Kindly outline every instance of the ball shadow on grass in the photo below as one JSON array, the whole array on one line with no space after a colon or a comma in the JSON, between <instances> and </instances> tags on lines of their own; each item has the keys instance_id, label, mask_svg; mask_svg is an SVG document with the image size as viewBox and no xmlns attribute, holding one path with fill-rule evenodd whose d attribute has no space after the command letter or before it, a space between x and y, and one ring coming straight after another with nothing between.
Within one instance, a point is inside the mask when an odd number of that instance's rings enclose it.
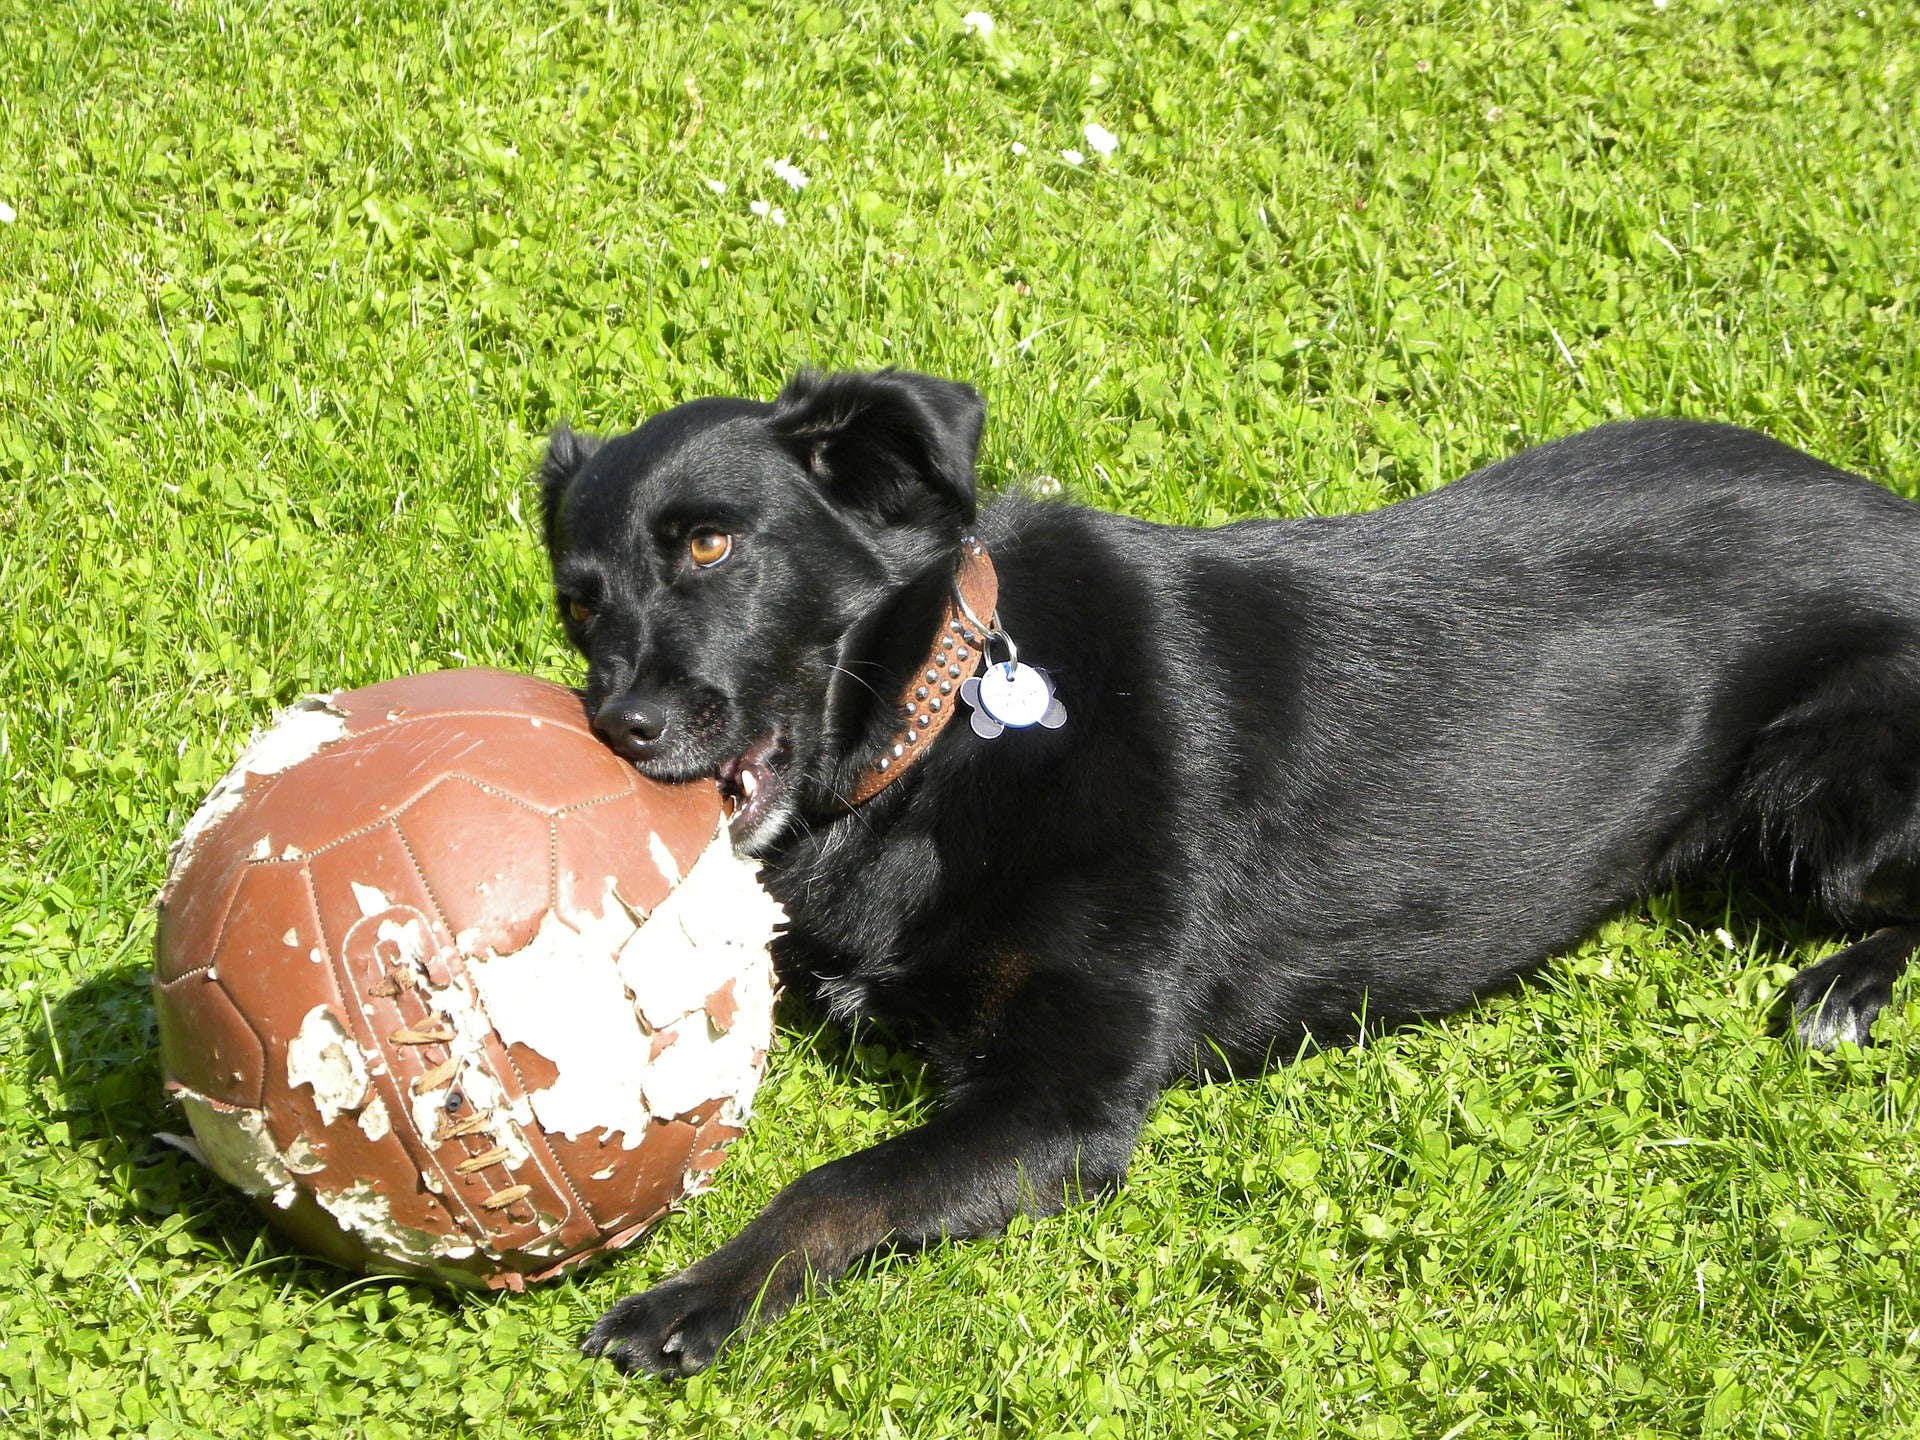
<instances>
[{"instance_id":1,"label":"ball shadow on grass","mask_svg":"<svg viewBox=\"0 0 1920 1440\"><path fill-rule=\"evenodd\" d=\"M271 1228L261 1207L159 1135L191 1133L185 1113L166 1096L160 1068L155 1014L150 991L151 968L142 949L140 954L88 976L52 1005L52 1039L44 1027L33 1029L29 1052L31 1074L52 1077L61 1097L71 1147L89 1149L103 1176L99 1184L121 1204L128 1223L153 1226L176 1214L184 1216L185 1230L226 1255L235 1267L273 1270L278 1278L320 1296L359 1281L407 1285L450 1309L486 1297L492 1292L450 1292L400 1276L364 1277L298 1251Z\"/></svg>"}]
</instances>

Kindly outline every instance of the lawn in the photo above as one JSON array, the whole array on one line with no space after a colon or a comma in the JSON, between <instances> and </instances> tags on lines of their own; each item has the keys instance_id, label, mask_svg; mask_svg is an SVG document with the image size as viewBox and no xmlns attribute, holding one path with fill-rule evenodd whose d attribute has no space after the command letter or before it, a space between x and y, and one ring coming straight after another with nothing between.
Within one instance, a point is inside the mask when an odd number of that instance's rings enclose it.
<instances>
[{"instance_id":1,"label":"lawn","mask_svg":"<svg viewBox=\"0 0 1920 1440\"><path fill-rule=\"evenodd\" d=\"M613 429L697 393L770 394L793 365L908 365L975 381L990 399L984 475L1168 521L1338 512L1391 502L1521 446L1615 416L1666 413L1741 421L1920 494L1920 18L1908 0L1401 3L1034 0L970 25L954 5L758 3L654 7L623 0L0 0L0 806L0 1432L22 1436L1131 1436L1884 1435L1920 1433L1920 1005L1910 998L1871 1051L1807 1057L1769 1033L1782 978L1836 939L1745 893L1671 896L1617 920L1522 991L1477 1011L1237 1083L1175 1090L1155 1111L1127 1188L1111 1201L977 1243L868 1267L681 1385L624 1381L572 1348L604 1306L715 1245L802 1167L899 1128L930 1101L910 1060L794 1021L719 1185L612 1265L517 1298L457 1299L304 1261L153 1132L182 1127L160 1094L146 973L165 846L252 729L299 693L468 662L576 676L548 604L529 471L554 422Z\"/></svg>"}]
</instances>

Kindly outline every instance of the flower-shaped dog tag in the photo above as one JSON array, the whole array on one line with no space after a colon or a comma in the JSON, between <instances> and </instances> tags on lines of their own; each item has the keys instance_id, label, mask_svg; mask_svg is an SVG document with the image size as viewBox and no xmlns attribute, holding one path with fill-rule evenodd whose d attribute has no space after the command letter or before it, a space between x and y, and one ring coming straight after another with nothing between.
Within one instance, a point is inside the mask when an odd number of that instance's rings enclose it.
<instances>
[{"instance_id":1,"label":"flower-shaped dog tag","mask_svg":"<svg viewBox=\"0 0 1920 1440\"><path fill-rule=\"evenodd\" d=\"M960 694L973 710L970 722L975 733L986 739L996 738L1006 728L1025 728L1036 724L1055 730L1065 723L1066 713L1045 671L1011 660L989 665L983 675L962 683Z\"/></svg>"}]
</instances>

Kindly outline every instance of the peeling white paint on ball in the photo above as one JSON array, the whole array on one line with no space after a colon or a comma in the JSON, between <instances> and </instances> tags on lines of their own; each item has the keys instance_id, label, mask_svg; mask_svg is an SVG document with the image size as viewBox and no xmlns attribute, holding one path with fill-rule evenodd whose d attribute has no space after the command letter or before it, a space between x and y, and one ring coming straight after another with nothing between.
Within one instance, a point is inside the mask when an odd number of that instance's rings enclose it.
<instances>
[{"instance_id":1,"label":"peeling white paint on ball","mask_svg":"<svg viewBox=\"0 0 1920 1440\"><path fill-rule=\"evenodd\" d=\"M752 979L763 956L771 994L771 963L765 939L785 913L758 882L756 865L735 855L723 827L681 883L653 913L618 955L620 975L648 1024L658 1030L699 1008L731 978ZM744 1006L747 995L737 996Z\"/></svg>"},{"instance_id":2,"label":"peeling white paint on ball","mask_svg":"<svg viewBox=\"0 0 1920 1440\"><path fill-rule=\"evenodd\" d=\"M774 966L767 939L788 915L760 883L758 866L736 855L724 827L620 956L620 975L645 1020L673 1036L647 1069L647 1097L656 1116L681 1116L713 1099L721 1101L720 1120L734 1126L747 1124L768 1046L774 1036ZM724 994L732 1001L732 1017L713 1015L709 1004ZM688 1188L707 1182L705 1175L692 1175Z\"/></svg>"},{"instance_id":3,"label":"peeling white paint on ball","mask_svg":"<svg viewBox=\"0 0 1920 1440\"><path fill-rule=\"evenodd\" d=\"M403 1225L394 1220L389 1201L368 1182L359 1182L339 1191L315 1191L316 1200L346 1233L361 1237L376 1257L433 1271L442 1270L435 1262L467 1259L476 1253L476 1245L456 1234L436 1235ZM463 1278L458 1271L450 1270L442 1272L457 1282Z\"/></svg>"},{"instance_id":4,"label":"peeling white paint on ball","mask_svg":"<svg viewBox=\"0 0 1920 1440\"><path fill-rule=\"evenodd\" d=\"M655 1031L671 1031L671 1042L655 1052L642 1081L653 1113L661 1118L681 1115L711 1101L722 1101L722 1122L739 1127L747 1120L771 1035L775 985L768 938L785 919L784 911L759 882L757 865L734 854L724 825L679 885L619 953L618 971L643 1020ZM734 1013L729 1019L710 1014L708 1005L730 985Z\"/></svg>"},{"instance_id":5,"label":"peeling white paint on ball","mask_svg":"<svg viewBox=\"0 0 1920 1440\"><path fill-rule=\"evenodd\" d=\"M284 1210L293 1204L300 1189L294 1173L267 1132L262 1110L221 1106L203 1097L183 1090L179 1095L206 1165L224 1180L256 1198L271 1198L275 1205Z\"/></svg>"},{"instance_id":6,"label":"peeling white paint on ball","mask_svg":"<svg viewBox=\"0 0 1920 1440\"><path fill-rule=\"evenodd\" d=\"M165 904L176 878L207 837L240 805L252 779L277 774L308 758L347 733L346 717L324 696L310 696L281 712L267 730L254 736L235 764L214 786L168 852L168 873L157 903Z\"/></svg>"},{"instance_id":7,"label":"peeling white paint on ball","mask_svg":"<svg viewBox=\"0 0 1920 1440\"><path fill-rule=\"evenodd\" d=\"M378 941L392 946L401 964L416 965L430 953L430 938L424 921L416 916L403 922L388 918L382 919L375 932ZM371 889L371 896L379 898L375 909L365 912L369 918L394 908L381 891ZM356 893L369 888L355 884L353 888ZM367 901L361 898L363 910Z\"/></svg>"},{"instance_id":8,"label":"peeling white paint on ball","mask_svg":"<svg viewBox=\"0 0 1920 1440\"><path fill-rule=\"evenodd\" d=\"M370 1069L367 1056L339 1019L326 1005L317 1005L309 1011L287 1049L287 1078L289 1090L305 1085L311 1087L323 1124L330 1125L342 1113L359 1109L366 1102L370 1085Z\"/></svg>"},{"instance_id":9,"label":"peeling white paint on ball","mask_svg":"<svg viewBox=\"0 0 1920 1440\"><path fill-rule=\"evenodd\" d=\"M369 1141L377 1143L391 1133L392 1127L390 1114L383 1100L376 1094L361 1112L358 1122L360 1129Z\"/></svg>"},{"instance_id":10,"label":"peeling white paint on ball","mask_svg":"<svg viewBox=\"0 0 1920 1440\"><path fill-rule=\"evenodd\" d=\"M649 854L659 872L669 885L677 884L682 878L680 870L674 856L658 834L649 835Z\"/></svg>"},{"instance_id":11,"label":"peeling white paint on ball","mask_svg":"<svg viewBox=\"0 0 1920 1440\"><path fill-rule=\"evenodd\" d=\"M617 971L606 959L640 926L623 904L611 897L601 918L584 917L584 933L569 927L550 911L529 944L507 955L470 959L467 965L489 1017L504 1044L520 1043L555 1063L559 1073L553 1083L530 1094L534 1112L543 1128L572 1138L596 1132L619 1136L624 1149L641 1144L652 1117L641 1082L647 1070L649 1043Z\"/></svg>"},{"instance_id":12,"label":"peeling white paint on ball","mask_svg":"<svg viewBox=\"0 0 1920 1440\"><path fill-rule=\"evenodd\" d=\"M744 1123L771 1033L774 983L768 938L785 914L758 882L758 866L735 855L722 828L669 898L642 918L609 887L598 913L549 914L530 943L509 954L468 957L468 969L502 1043L520 1043L553 1063L558 1073L553 1083L531 1094L532 1107L542 1127L572 1137L599 1132L633 1149L655 1119L671 1119L717 1101L728 1124ZM706 1001L731 982L735 1013L720 1026L707 1014Z\"/></svg>"}]
</instances>

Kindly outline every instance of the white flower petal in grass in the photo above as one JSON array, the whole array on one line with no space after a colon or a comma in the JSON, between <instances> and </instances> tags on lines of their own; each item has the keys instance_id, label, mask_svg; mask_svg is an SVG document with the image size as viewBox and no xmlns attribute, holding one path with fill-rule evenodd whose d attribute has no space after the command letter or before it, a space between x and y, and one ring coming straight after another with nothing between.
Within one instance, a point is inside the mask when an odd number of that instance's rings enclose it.
<instances>
[{"instance_id":1,"label":"white flower petal in grass","mask_svg":"<svg viewBox=\"0 0 1920 1440\"><path fill-rule=\"evenodd\" d=\"M1102 157L1110 156L1118 149L1119 141L1116 135L1098 123L1089 123L1084 128L1085 137L1089 148L1096 154Z\"/></svg>"},{"instance_id":2,"label":"white flower petal in grass","mask_svg":"<svg viewBox=\"0 0 1920 1440\"><path fill-rule=\"evenodd\" d=\"M963 25L970 31L983 37L993 35L995 28L995 22L990 14L977 10L966 13L962 18Z\"/></svg>"},{"instance_id":3,"label":"white flower petal in grass","mask_svg":"<svg viewBox=\"0 0 1920 1440\"><path fill-rule=\"evenodd\" d=\"M17 213L14 207L4 201L0 201L0 224L12 225L17 220Z\"/></svg>"},{"instance_id":4,"label":"white flower petal in grass","mask_svg":"<svg viewBox=\"0 0 1920 1440\"><path fill-rule=\"evenodd\" d=\"M778 160L769 159L766 167L796 191L803 189L809 182L809 177L786 157Z\"/></svg>"},{"instance_id":5,"label":"white flower petal in grass","mask_svg":"<svg viewBox=\"0 0 1920 1440\"><path fill-rule=\"evenodd\" d=\"M1064 149L1059 152L1062 159L1072 165L1078 166L1084 164L1085 156L1081 152L1073 149Z\"/></svg>"},{"instance_id":6,"label":"white flower petal in grass","mask_svg":"<svg viewBox=\"0 0 1920 1440\"><path fill-rule=\"evenodd\" d=\"M717 195L724 195L727 191L727 185L724 180L714 179L708 179L703 182L711 192Z\"/></svg>"},{"instance_id":7,"label":"white flower petal in grass","mask_svg":"<svg viewBox=\"0 0 1920 1440\"><path fill-rule=\"evenodd\" d=\"M1011 145L1011 152L1017 156L1025 156L1028 152L1028 147L1023 143L1015 140Z\"/></svg>"}]
</instances>

